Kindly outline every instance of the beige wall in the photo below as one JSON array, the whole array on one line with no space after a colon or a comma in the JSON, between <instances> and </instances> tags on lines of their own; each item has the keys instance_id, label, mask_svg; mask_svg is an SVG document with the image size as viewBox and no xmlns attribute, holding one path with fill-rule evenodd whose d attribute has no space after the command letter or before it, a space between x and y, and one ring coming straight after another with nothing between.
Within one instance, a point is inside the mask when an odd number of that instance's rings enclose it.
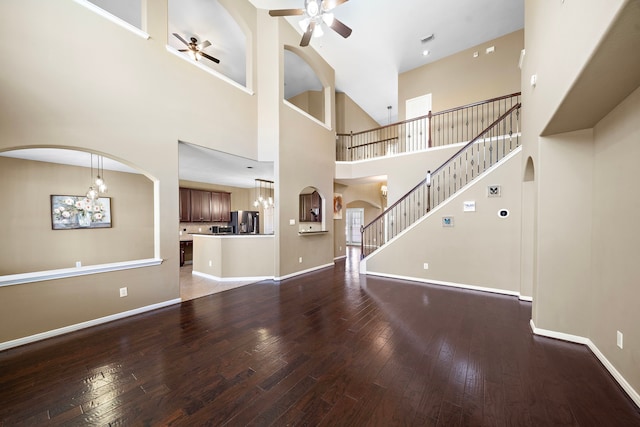
<instances>
[{"instance_id":1,"label":"beige wall","mask_svg":"<svg viewBox=\"0 0 640 427\"><path fill-rule=\"evenodd\" d=\"M270 236L202 236L195 235L193 241L193 271L224 279L235 278L274 277L274 238Z\"/></svg>"},{"instance_id":2,"label":"beige wall","mask_svg":"<svg viewBox=\"0 0 640 427\"><path fill-rule=\"evenodd\" d=\"M640 352L640 312L637 308L640 291L635 267L640 257L638 213L640 209L640 200L633 189L637 180L637 161L640 156L640 88L633 93L597 125L594 130L593 228L591 262L593 271L592 278L592 292L586 304L589 315L590 338L607 357L623 374L636 391L640 390L640 371L638 363ZM616 330L624 333L624 349L616 348Z\"/></svg>"},{"instance_id":3,"label":"beige wall","mask_svg":"<svg viewBox=\"0 0 640 427\"><path fill-rule=\"evenodd\" d=\"M167 2L148 2L147 18L142 27L152 36L146 41L73 2L58 4L15 0L0 3L0 14L13 18L0 28L0 51L10 59L0 70L3 95L0 99L0 150L38 146L74 148L99 152L140 170L154 182L154 256L164 259L160 266L102 274L90 283L87 277L55 280L56 285L43 292L46 282L1 287L0 342L137 308L179 299L179 279L176 220L178 213L178 140L248 158L276 162L276 235L275 276L284 275L332 263L333 220L328 219L324 227L329 233L308 238L298 236L297 225L289 227L288 218L297 218L299 190L309 185L317 187L325 200L332 200L335 153L334 75L332 69L311 49L298 49L299 35L285 20L269 17L266 11L257 11L245 0L226 4L248 33L248 86L258 92L246 92L205 72L166 51ZM282 50L287 44L312 66L325 86L324 116L327 126L323 126L282 103ZM30 29L21 42L34 46L49 46L45 56L33 56L12 41L13 35L21 32L28 21ZM118 288L126 284L130 290L127 298L118 298ZM35 242L24 240L21 247L28 250ZM88 39L92 49L86 49Z\"/></svg>"},{"instance_id":4,"label":"beige wall","mask_svg":"<svg viewBox=\"0 0 640 427\"><path fill-rule=\"evenodd\" d=\"M465 190L458 193L447 203L441 205L409 231L366 259L366 271L426 281L437 281L500 290L520 294L520 280L521 188L520 184L521 168L520 154L516 154L502 165L492 170ZM487 185L501 185L501 198L487 198ZM463 201L476 201L476 212L463 212ZM453 216L454 228L442 227L443 216ZM497 213L501 209L508 209L511 214L506 218L500 218ZM428 271L423 268L424 262L429 264Z\"/></svg>"},{"instance_id":5,"label":"beige wall","mask_svg":"<svg viewBox=\"0 0 640 427\"><path fill-rule=\"evenodd\" d=\"M277 105L279 129L278 157L275 163L276 201L278 208L275 213L276 238L276 277L282 277L302 271L333 263L333 221L332 217L333 179L335 160L335 113L333 107L335 103L335 80L334 71L320 57L314 50L299 47L299 34L287 23L281 19L275 20L267 16L271 24L278 26L278 59L280 66L278 86L280 91L278 99L283 100L283 52L285 47L304 59L312 68L324 86L325 108L331 107L324 116L325 125L315 122L280 100ZM306 187L316 187L324 203L323 216L323 226L327 233L316 235L299 235L299 194ZM295 225L289 224L292 218Z\"/></svg>"},{"instance_id":6,"label":"beige wall","mask_svg":"<svg viewBox=\"0 0 640 427\"><path fill-rule=\"evenodd\" d=\"M111 209L112 227L101 229L52 230L50 195L85 195L90 183L90 172L89 168L26 160L0 157L0 198L4 206L0 228L2 243L0 247L0 275L4 275L74 267L79 260L83 266L149 258L154 257L153 234L153 183L143 175L109 171L103 174L110 190L104 197L111 197Z\"/></svg>"},{"instance_id":7,"label":"beige wall","mask_svg":"<svg viewBox=\"0 0 640 427\"><path fill-rule=\"evenodd\" d=\"M324 123L324 93L321 91L306 91L287 100L289 102Z\"/></svg>"},{"instance_id":8,"label":"beige wall","mask_svg":"<svg viewBox=\"0 0 640 427\"><path fill-rule=\"evenodd\" d=\"M487 99L520 91L520 70L518 66L520 52L524 47L524 29L515 32L471 48L437 61L400 74L398 80L398 118L403 121L405 114L405 103L408 99L432 93L432 111L435 112ZM495 46L495 53L485 54L485 49L490 46ZM477 58L472 57L475 51L480 52Z\"/></svg>"},{"instance_id":9,"label":"beige wall","mask_svg":"<svg viewBox=\"0 0 640 427\"><path fill-rule=\"evenodd\" d=\"M373 129L379 127L379 124L361 108L347 95L338 91L335 95L336 99L336 129L337 133L343 133L358 132Z\"/></svg>"},{"instance_id":10,"label":"beige wall","mask_svg":"<svg viewBox=\"0 0 640 427\"><path fill-rule=\"evenodd\" d=\"M629 190L635 181L640 96L637 89L611 111L592 128L540 136L553 120L567 95L574 101L585 95L576 84L585 73L592 73L594 58L604 55L613 69L627 63L628 51L601 45L612 25L615 29L626 4L638 6L637 1L542 2L527 0L525 4L526 54L522 75L523 99L523 163L531 156L535 166L534 195L538 210L522 220L536 222L531 229L536 235L525 237L522 253L529 253L532 259L523 261L532 265L533 319L536 327L553 333L568 334L589 339L633 389L640 390L640 373L637 362L640 351L640 336L636 325L640 323L636 307L638 291L632 276L638 255L637 238L640 233L634 214L638 207L636 199ZM556 124L564 128L589 105L568 102ZM605 92L619 92L619 80L610 74L588 76L605 83ZM616 346L616 331L624 332L624 350ZM535 74L538 78L536 87L529 86L529 78ZM632 25L624 37L639 36Z\"/></svg>"}]
</instances>

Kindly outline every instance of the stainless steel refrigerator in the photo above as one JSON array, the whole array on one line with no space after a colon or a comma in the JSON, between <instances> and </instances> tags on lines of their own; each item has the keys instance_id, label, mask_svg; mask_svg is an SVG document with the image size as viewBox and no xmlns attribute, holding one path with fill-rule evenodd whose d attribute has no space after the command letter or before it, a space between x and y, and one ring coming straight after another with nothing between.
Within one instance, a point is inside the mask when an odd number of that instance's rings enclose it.
<instances>
[{"instance_id":1,"label":"stainless steel refrigerator","mask_svg":"<svg viewBox=\"0 0 640 427\"><path fill-rule=\"evenodd\" d=\"M231 222L229 223L233 228L233 233L238 234L259 234L259 211L231 211Z\"/></svg>"}]
</instances>

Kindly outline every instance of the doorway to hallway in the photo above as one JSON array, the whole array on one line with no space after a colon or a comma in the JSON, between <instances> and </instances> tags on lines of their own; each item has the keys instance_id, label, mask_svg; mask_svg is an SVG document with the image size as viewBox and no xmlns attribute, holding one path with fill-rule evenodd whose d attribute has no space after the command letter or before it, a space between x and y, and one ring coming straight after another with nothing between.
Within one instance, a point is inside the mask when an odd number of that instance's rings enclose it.
<instances>
[{"instance_id":1,"label":"doorway to hallway","mask_svg":"<svg viewBox=\"0 0 640 427\"><path fill-rule=\"evenodd\" d=\"M361 228L364 224L364 208L346 208L346 245L361 245Z\"/></svg>"}]
</instances>

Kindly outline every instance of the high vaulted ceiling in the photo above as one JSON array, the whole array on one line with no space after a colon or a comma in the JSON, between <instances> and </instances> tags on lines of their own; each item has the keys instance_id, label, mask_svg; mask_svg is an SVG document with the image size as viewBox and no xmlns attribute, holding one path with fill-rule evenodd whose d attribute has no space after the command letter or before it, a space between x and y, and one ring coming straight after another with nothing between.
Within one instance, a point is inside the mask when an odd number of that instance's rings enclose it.
<instances>
[{"instance_id":1,"label":"high vaulted ceiling","mask_svg":"<svg viewBox=\"0 0 640 427\"><path fill-rule=\"evenodd\" d=\"M398 74L523 28L524 24L524 0L351 0L332 10L338 19L354 30L347 40L330 30L325 30L322 38L312 38L310 45L335 69L337 90L345 93L380 124L388 124L388 106L392 106L392 122L396 119L398 108ZM269 9L304 8L304 0L250 0L256 8ZM287 18L297 31L301 33L297 23L302 17ZM434 40L423 44L420 40L434 33ZM428 56L421 55L424 49L430 50Z\"/></svg>"}]
</instances>

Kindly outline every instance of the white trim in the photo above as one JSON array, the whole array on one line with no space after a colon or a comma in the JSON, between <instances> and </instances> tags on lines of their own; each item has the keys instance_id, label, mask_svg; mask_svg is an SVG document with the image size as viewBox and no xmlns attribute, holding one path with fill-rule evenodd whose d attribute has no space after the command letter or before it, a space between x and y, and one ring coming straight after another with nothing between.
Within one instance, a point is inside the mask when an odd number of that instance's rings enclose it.
<instances>
[{"instance_id":1,"label":"white trim","mask_svg":"<svg viewBox=\"0 0 640 427\"><path fill-rule=\"evenodd\" d=\"M341 255L343 256L334 257L334 262L342 259L346 259L346 255Z\"/></svg>"},{"instance_id":2,"label":"white trim","mask_svg":"<svg viewBox=\"0 0 640 427\"><path fill-rule=\"evenodd\" d=\"M310 119L330 131L333 129L325 123L319 120L305 111L296 106L285 99L283 99L283 103L287 106Z\"/></svg>"},{"instance_id":3,"label":"white trim","mask_svg":"<svg viewBox=\"0 0 640 427\"><path fill-rule=\"evenodd\" d=\"M604 366L609 372L638 407L640 407L640 395L627 381L622 375L590 339L584 337L543 329L537 328L532 318L529 323L533 333L537 335L553 338L585 345L591 350L596 357Z\"/></svg>"},{"instance_id":4,"label":"white trim","mask_svg":"<svg viewBox=\"0 0 640 427\"><path fill-rule=\"evenodd\" d=\"M318 266L304 270L296 272L283 276L275 278L274 279L274 280L279 281L287 279L315 271L330 267L334 267L334 263L329 263L327 264Z\"/></svg>"},{"instance_id":5,"label":"white trim","mask_svg":"<svg viewBox=\"0 0 640 427\"><path fill-rule=\"evenodd\" d=\"M570 334L537 328L534 323L533 319L530 319L530 326L534 334L565 341L577 343L586 345L590 340L584 337L579 336Z\"/></svg>"},{"instance_id":6,"label":"white trim","mask_svg":"<svg viewBox=\"0 0 640 427\"><path fill-rule=\"evenodd\" d=\"M200 272L196 271L192 271L192 275L193 275L222 282L252 281L257 282L264 280L273 280L274 276L264 276L242 277L220 277Z\"/></svg>"},{"instance_id":7,"label":"white trim","mask_svg":"<svg viewBox=\"0 0 640 427\"><path fill-rule=\"evenodd\" d=\"M0 287L43 281L95 274L101 273L160 265L164 260L160 258L146 259L103 264L92 265L83 267L59 269L0 276Z\"/></svg>"},{"instance_id":8,"label":"white trim","mask_svg":"<svg viewBox=\"0 0 640 427\"><path fill-rule=\"evenodd\" d=\"M105 18L115 24L141 37L146 40L150 38L150 35L139 28L112 14L90 2L86 0L73 0L78 4Z\"/></svg>"},{"instance_id":9,"label":"white trim","mask_svg":"<svg viewBox=\"0 0 640 427\"><path fill-rule=\"evenodd\" d=\"M252 96L255 93L246 87L215 70L200 63L200 62L193 60L187 55L168 45L166 45L166 50L170 53L198 68L214 76Z\"/></svg>"},{"instance_id":10,"label":"white trim","mask_svg":"<svg viewBox=\"0 0 640 427\"><path fill-rule=\"evenodd\" d=\"M179 298L150 305L127 311L87 321L52 330L13 340L0 343L0 351L46 339L72 332L94 326L146 312L176 304L181 303L182 299Z\"/></svg>"},{"instance_id":11,"label":"white trim","mask_svg":"<svg viewBox=\"0 0 640 427\"><path fill-rule=\"evenodd\" d=\"M533 302L533 297L531 296L527 296L519 295L519 299L523 301L532 302Z\"/></svg>"},{"instance_id":12,"label":"white trim","mask_svg":"<svg viewBox=\"0 0 640 427\"><path fill-rule=\"evenodd\" d=\"M480 286L450 282L405 276L385 273L373 272L367 272L364 274L370 275L395 279L399 279L403 280L429 284L445 286L464 289L500 294L504 295L520 297L520 292L494 288L484 287Z\"/></svg>"}]
</instances>

